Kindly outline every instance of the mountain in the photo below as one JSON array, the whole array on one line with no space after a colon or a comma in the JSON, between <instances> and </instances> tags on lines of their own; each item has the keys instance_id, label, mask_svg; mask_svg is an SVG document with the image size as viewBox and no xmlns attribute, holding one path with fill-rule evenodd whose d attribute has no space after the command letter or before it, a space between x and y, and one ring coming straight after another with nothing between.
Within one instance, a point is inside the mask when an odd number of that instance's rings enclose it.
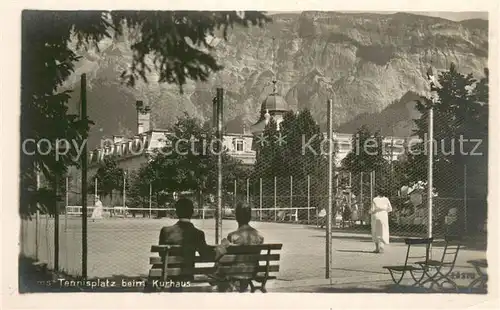
<instances>
[{"instance_id":1,"label":"mountain","mask_svg":"<svg viewBox=\"0 0 500 310\"><path fill-rule=\"evenodd\" d=\"M380 112L376 113L365 113L359 114L353 119L339 126L336 131L344 133L355 133L357 129L364 125L372 132L379 131L382 136L392 136L407 137L413 135L415 130L417 129L413 120L420 118L420 113L416 108L416 102L422 99L418 94L412 92L408 92L400 99L395 101Z\"/></svg>"},{"instance_id":2,"label":"mountain","mask_svg":"<svg viewBox=\"0 0 500 310\"><path fill-rule=\"evenodd\" d=\"M83 58L77 65L75 74L68 80L67 87L75 90L72 106L78 102L79 76L87 72L89 84L88 97L89 114L96 124L90 134L90 146L94 146L102 135L133 133L136 129L134 100L141 100L152 106L153 127L164 128L172 124L176 118L186 112L206 120L212 117L212 101L217 85L223 85L225 92L224 121L249 126L256 121L262 100L270 93L272 76L276 74L278 81L278 90L293 110L309 108L320 125L326 124L326 102L330 97L334 102L334 123L336 127L352 130L352 124L361 124L363 117L368 121L407 93L425 94L427 86L424 72L431 63L438 70L446 70L453 61L461 72L481 77L488 61L488 22L483 20L469 20L457 22L439 18L403 13L387 14L319 12L272 14L273 22L263 28L233 29L227 42L216 37L212 41L215 57L225 68L205 82L189 82L181 96L176 85L158 84L156 72L149 74L149 84L139 83L134 89L120 84L119 76L132 58L127 36L120 39L100 42L100 52L92 50L82 53ZM400 121L414 112L408 111L397 117L384 117ZM374 127L383 127L388 124L374 123ZM400 123L408 131L411 125ZM276 60L273 65L273 53Z\"/></svg>"}]
</instances>

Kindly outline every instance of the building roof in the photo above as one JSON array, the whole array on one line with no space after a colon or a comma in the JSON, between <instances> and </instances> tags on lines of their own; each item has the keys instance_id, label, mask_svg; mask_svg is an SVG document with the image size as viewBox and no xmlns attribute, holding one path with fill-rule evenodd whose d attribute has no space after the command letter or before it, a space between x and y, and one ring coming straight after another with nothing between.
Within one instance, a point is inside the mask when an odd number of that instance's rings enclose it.
<instances>
[{"instance_id":1,"label":"building roof","mask_svg":"<svg viewBox=\"0 0 500 310\"><path fill-rule=\"evenodd\" d=\"M264 111L269 110L269 112L277 111L281 111L284 112L288 111L288 106L286 102L283 97L281 97L278 93L274 92L273 92L265 98L261 105L261 112Z\"/></svg>"},{"instance_id":2,"label":"building roof","mask_svg":"<svg viewBox=\"0 0 500 310\"><path fill-rule=\"evenodd\" d=\"M263 119L261 120L255 124L251 126L251 132L254 134L259 134L265 131L266 123L265 119Z\"/></svg>"},{"instance_id":3,"label":"building roof","mask_svg":"<svg viewBox=\"0 0 500 310\"><path fill-rule=\"evenodd\" d=\"M225 133L228 134L239 134L241 135L248 134L246 126L245 126L243 118L239 116L234 119L230 121L225 124Z\"/></svg>"}]
</instances>

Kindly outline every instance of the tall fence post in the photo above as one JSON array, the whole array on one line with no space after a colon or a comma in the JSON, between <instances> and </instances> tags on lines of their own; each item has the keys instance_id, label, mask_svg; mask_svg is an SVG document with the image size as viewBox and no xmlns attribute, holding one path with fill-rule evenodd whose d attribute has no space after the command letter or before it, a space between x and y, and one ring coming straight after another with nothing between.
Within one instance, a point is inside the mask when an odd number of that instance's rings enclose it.
<instances>
[{"instance_id":1,"label":"tall fence post","mask_svg":"<svg viewBox=\"0 0 500 310\"><path fill-rule=\"evenodd\" d=\"M40 221L40 214L39 210L40 206L37 202L36 216L35 219L35 259L38 260L39 258L39 243L40 231L39 233L40 227L39 223ZM39 167L37 164L36 169L36 187L37 191L40 189L41 185Z\"/></svg>"},{"instance_id":2,"label":"tall fence post","mask_svg":"<svg viewBox=\"0 0 500 310\"><path fill-rule=\"evenodd\" d=\"M59 183L60 179L59 175L56 175L55 180L55 196L56 198L55 203L54 224L54 269L55 271L59 271L59 211L60 213L59 206Z\"/></svg>"},{"instance_id":3,"label":"tall fence post","mask_svg":"<svg viewBox=\"0 0 500 310\"><path fill-rule=\"evenodd\" d=\"M352 204L352 175L350 171L348 173L348 178L347 193L348 197L347 198L347 206L348 210L351 210ZM353 217L347 219L348 224L350 227L352 218ZM351 215L352 216L352 212Z\"/></svg>"},{"instance_id":4,"label":"tall fence post","mask_svg":"<svg viewBox=\"0 0 500 310\"><path fill-rule=\"evenodd\" d=\"M363 181L363 172L360 172L360 209L360 219L362 219L365 217L365 213L363 191L364 184ZM361 222L363 222L362 220Z\"/></svg>"},{"instance_id":5,"label":"tall fence post","mask_svg":"<svg viewBox=\"0 0 500 310\"><path fill-rule=\"evenodd\" d=\"M126 188L127 176L127 172L128 171L124 170L123 179L123 208L127 207L126 206Z\"/></svg>"},{"instance_id":6,"label":"tall fence post","mask_svg":"<svg viewBox=\"0 0 500 310\"><path fill-rule=\"evenodd\" d=\"M277 222L277 178L278 177L274 176L274 221Z\"/></svg>"},{"instance_id":7,"label":"tall fence post","mask_svg":"<svg viewBox=\"0 0 500 310\"><path fill-rule=\"evenodd\" d=\"M150 181L149 192L149 218L153 217L152 216L152 184Z\"/></svg>"},{"instance_id":8,"label":"tall fence post","mask_svg":"<svg viewBox=\"0 0 500 310\"><path fill-rule=\"evenodd\" d=\"M307 175L307 223L310 224L310 175Z\"/></svg>"},{"instance_id":9,"label":"tall fence post","mask_svg":"<svg viewBox=\"0 0 500 310\"><path fill-rule=\"evenodd\" d=\"M333 223L337 228L337 213L341 212L340 213L342 216L342 205L343 201L338 202L338 197L342 197L341 195L342 193L340 189L340 181L341 171L340 171L335 179L335 183L334 206L335 206L334 210L336 211L333 218ZM341 224L343 229L343 227L344 219L341 216Z\"/></svg>"},{"instance_id":10,"label":"tall fence post","mask_svg":"<svg viewBox=\"0 0 500 310\"><path fill-rule=\"evenodd\" d=\"M290 208L293 208L293 177L291 174L290 179Z\"/></svg>"},{"instance_id":11,"label":"tall fence post","mask_svg":"<svg viewBox=\"0 0 500 310\"><path fill-rule=\"evenodd\" d=\"M87 134L88 133L84 132L83 137L83 148L81 160L81 167L82 173L81 178L82 210L82 277L87 279L87 211L87 154ZM81 79L81 108L80 115L82 120L85 121L87 120L87 113L86 78L86 74L82 74Z\"/></svg>"},{"instance_id":12,"label":"tall fence post","mask_svg":"<svg viewBox=\"0 0 500 310\"><path fill-rule=\"evenodd\" d=\"M464 232L467 233L468 220L467 215L467 166L468 165L464 164Z\"/></svg>"},{"instance_id":13,"label":"tall fence post","mask_svg":"<svg viewBox=\"0 0 500 310\"><path fill-rule=\"evenodd\" d=\"M259 214L260 218L260 221L262 221L262 212L263 204L262 206L263 202L262 189L262 178L260 178L259 181L259 200L260 210Z\"/></svg>"},{"instance_id":14,"label":"tall fence post","mask_svg":"<svg viewBox=\"0 0 500 310\"><path fill-rule=\"evenodd\" d=\"M216 91L217 101L217 136L218 140L217 169L218 173L217 184L217 201L216 224L216 234L215 241L217 245L222 237L222 179L222 162L223 140L223 88L218 87Z\"/></svg>"},{"instance_id":15,"label":"tall fence post","mask_svg":"<svg viewBox=\"0 0 500 310\"><path fill-rule=\"evenodd\" d=\"M370 200L368 204L368 209L370 208L372 201L373 203L374 195L374 184L375 180L374 171L371 171L370 174ZM367 219L369 223L371 221L369 217Z\"/></svg>"},{"instance_id":16,"label":"tall fence post","mask_svg":"<svg viewBox=\"0 0 500 310\"><path fill-rule=\"evenodd\" d=\"M65 233L67 230L67 209L69 202L69 178L70 177L66 176L65 181L65 220L64 218L65 224Z\"/></svg>"},{"instance_id":17,"label":"tall fence post","mask_svg":"<svg viewBox=\"0 0 500 310\"><path fill-rule=\"evenodd\" d=\"M247 178L246 181L246 200L249 205L250 202L250 195L249 190L250 192L249 178Z\"/></svg>"},{"instance_id":18,"label":"tall fence post","mask_svg":"<svg viewBox=\"0 0 500 310\"><path fill-rule=\"evenodd\" d=\"M237 181L235 178L234 183L234 193L233 197L234 195L233 204L233 209L235 210L237 202Z\"/></svg>"},{"instance_id":19,"label":"tall fence post","mask_svg":"<svg viewBox=\"0 0 500 310\"><path fill-rule=\"evenodd\" d=\"M427 184L428 216L428 237L432 239L433 231L432 233L433 215L433 171L434 149L434 123L434 115L433 108L435 104L438 97L437 91L440 85L434 81L434 71L431 66L427 72L428 81L430 86L431 98L431 104L429 108L428 115L428 150L427 148L428 156L428 180Z\"/></svg>"},{"instance_id":20,"label":"tall fence post","mask_svg":"<svg viewBox=\"0 0 500 310\"><path fill-rule=\"evenodd\" d=\"M326 272L325 276L328 280L330 278L330 274L332 263L332 238L331 234L332 230L332 222L333 200L333 138L333 103L330 98L327 103L328 107L327 121L328 123L328 139L329 143L328 162L328 200L327 215L326 242Z\"/></svg>"},{"instance_id":21,"label":"tall fence post","mask_svg":"<svg viewBox=\"0 0 500 310\"><path fill-rule=\"evenodd\" d=\"M433 218L432 214L433 210L433 155L433 109L432 105L429 109L428 122L429 141L428 156L428 182L427 186L428 214L428 238L432 238L432 222Z\"/></svg>"}]
</instances>

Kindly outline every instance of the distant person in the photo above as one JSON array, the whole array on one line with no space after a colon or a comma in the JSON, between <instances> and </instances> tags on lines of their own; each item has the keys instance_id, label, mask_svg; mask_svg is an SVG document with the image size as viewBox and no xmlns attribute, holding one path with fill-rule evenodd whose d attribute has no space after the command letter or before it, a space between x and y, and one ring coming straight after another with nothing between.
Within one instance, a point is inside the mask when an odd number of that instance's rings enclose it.
<instances>
[{"instance_id":1,"label":"distant person","mask_svg":"<svg viewBox=\"0 0 500 310\"><path fill-rule=\"evenodd\" d=\"M259 245L264 243L264 237L255 228L251 227L249 223L251 219L251 207L245 202L240 201L235 208L235 217L238 224L238 229L228 234L227 239L223 239L220 245L216 247L217 257L218 259L226 253L227 253L227 248L232 245ZM249 269L255 268L255 272L251 271L247 274L235 277L228 278L218 268L219 264L216 265L215 277L217 281L217 288L219 292L225 292L234 290L235 288L240 291L246 291L251 280L255 276L259 263L257 259L255 262L246 262L238 263L237 266L250 267ZM261 252L259 251L254 254L258 254Z\"/></svg>"},{"instance_id":2,"label":"distant person","mask_svg":"<svg viewBox=\"0 0 500 310\"><path fill-rule=\"evenodd\" d=\"M91 220L92 219L94 223L96 219L102 219L103 217L103 211L104 209L101 201L100 200L99 196L95 195L95 206L91 216Z\"/></svg>"},{"instance_id":3,"label":"distant person","mask_svg":"<svg viewBox=\"0 0 500 310\"><path fill-rule=\"evenodd\" d=\"M379 188L376 192L376 196L373 200L370 211L371 215L371 225L372 239L374 242L376 247L373 253L384 253L384 245L389 245L389 228L388 213L392 212L392 208L391 204L389 200L385 195L384 191Z\"/></svg>"},{"instance_id":4,"label":"distant person","mask_svg":"<svg viewBox=\"0 0 500 310\"><path fill-rule=\"evenodd\" d=\"M460 234L460 228L458 218L458 212L457 208L452 207L454 208L449 209L448 213L445 217L446 234L449 235L455 235L455 236Z\"/></svg>"},{"instance_id":5,"label":"distant person","mask_svg":"<svg viewBox=\"0 0 500 310\"><path fill-rule=\"evenodd\" d=\"M356 196L353 194L352 193L351 200L351 207L352 209L351 220L355 223L360 220L358 202L357 204Z\"/></svg>"},{"instance_id":6,"label":"distant person","mask_svg":"<svg viewBox=\"0 0 500 310\"><path fill-rule=\"evenodd\" d=\"M322 208L320 212L318 214L320 228L322 228L326 226L326 217L327 213L325 208Z\"/></svg>"},{"instance_id":7,"label":"distant person","mask_svg":"<svg viewBox=\"0 0 500 310\"><path fill-rule=\"evenodd\" d=\"M194 227L194 225L190 222L194 212L194 204L190 199L184 198L179 198L175 203L175 212L178 218L178 222L171 226L166 226L161 229L159 237L159 245L181 245L181 254L183 258L183 263L177 266L169 265L169 267L178 267L182 269L190 269L195 267L195 256L197 251L202 257L213 257L215 254L213 248L207 245L204 232ZM172 281L186 282L192 280L192 276L180 277L172 278ZM170 291L182 291L182 288L176 288L172 287Z\"/></svg>"},{"instance_id":8,"label":"distant person","mask_svg":"<svg viewBox=\"0 0 500 310\"><path fill-rule=\"evenodd\" d=\"M345 202L342 209L342 227L345 227L345 225L351 222L351 218L352 214L351 206L349 206L347 202Z\"/></svg>"}]
</instances>

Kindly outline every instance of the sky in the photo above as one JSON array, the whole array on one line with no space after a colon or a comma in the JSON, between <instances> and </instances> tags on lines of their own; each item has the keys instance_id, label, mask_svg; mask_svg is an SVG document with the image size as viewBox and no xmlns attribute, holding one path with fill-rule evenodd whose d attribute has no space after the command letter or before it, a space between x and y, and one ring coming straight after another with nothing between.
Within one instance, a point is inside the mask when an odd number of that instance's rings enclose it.
<instances>
[{"instance_id":1,"label":"sky","mask_svg":"<svg viewBox=\"0 0 500 310\"><path fill-rule=\"evenodd\" d=\"M459 21L469 19L474 19L478 18L488 20L488 12L411 12L417 14L430 16L443 18L455 21Z\"/></svg>"},{"instance_id":2,"label":"sky","mask_svg":"<svg viewBox=\"0 0 500 310\"><path fill-rule=\"evenodd\" d=\"M459 21L469 19L473 19L478 18L488 20L488 12L431 12L409 11L406 12L411 13L423 15L443 18L455 21ZM376 13L374 14L380 13L387 14L391 12L377 12L363 11L369 13ZM270 14L275 14L280 12L275 11L271 11ZM300 13L300 10L295 12ZM349 13L348 11L344 13Z\"/></svg>"}]
</instances>

